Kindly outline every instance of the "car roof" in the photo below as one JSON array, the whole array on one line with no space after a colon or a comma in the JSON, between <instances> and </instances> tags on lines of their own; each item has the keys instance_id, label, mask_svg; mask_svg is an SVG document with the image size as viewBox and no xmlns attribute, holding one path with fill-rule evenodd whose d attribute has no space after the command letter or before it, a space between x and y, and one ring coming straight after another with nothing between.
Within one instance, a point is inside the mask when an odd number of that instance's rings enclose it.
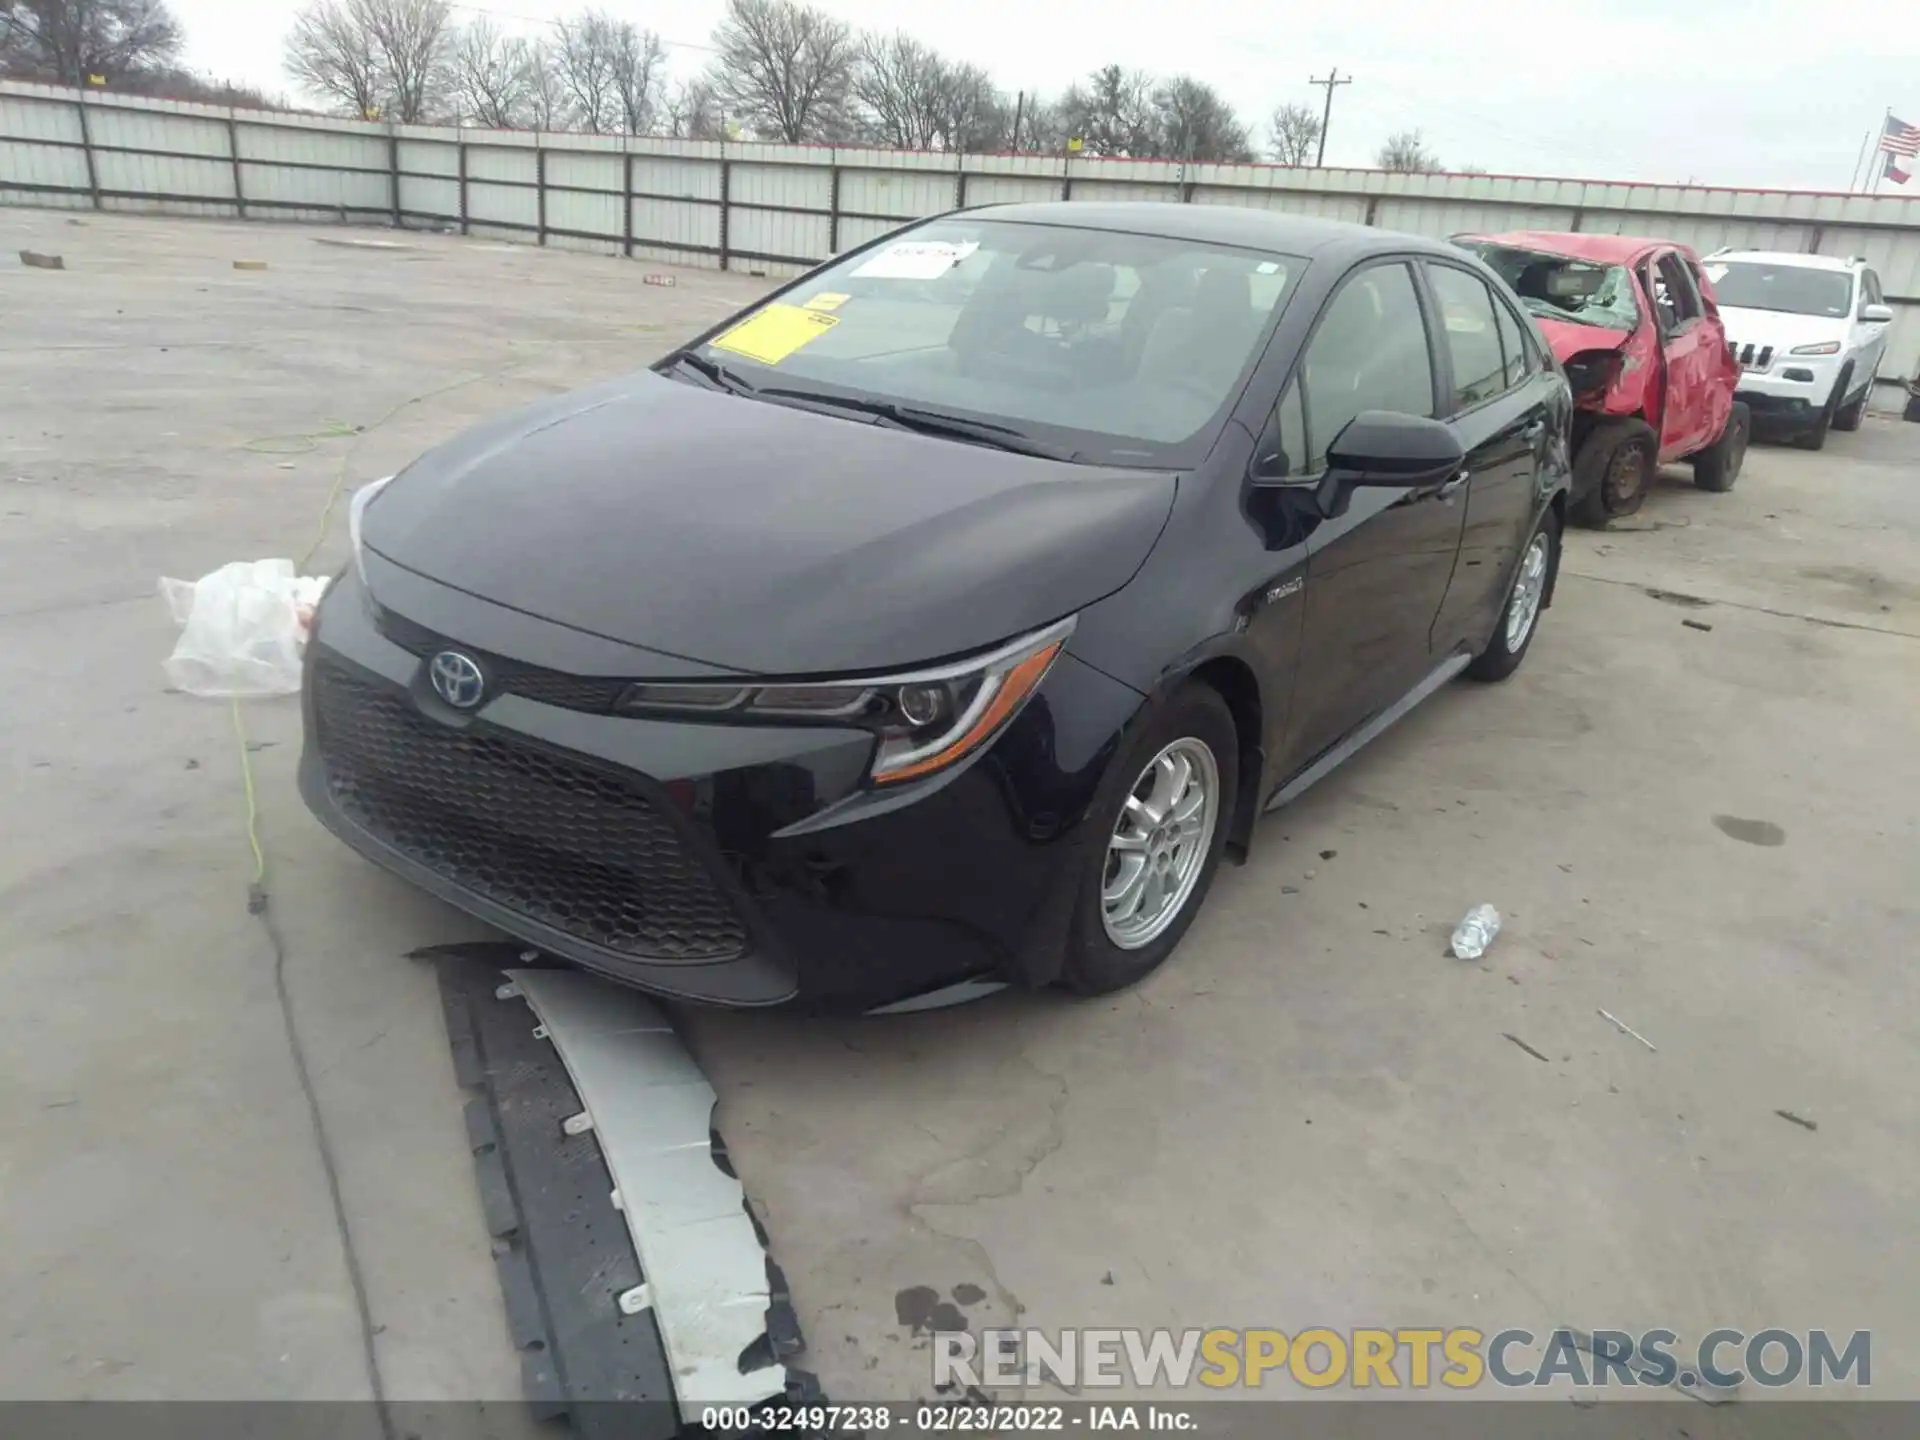
<instances>
[{"instance_id":1,"label":"car roof","mask_svg":"<svg viewBox=\"0 0 1920 1440\"><path fill-rule=\"evenodd\" d=\"M1798 252L1783 252L1759 250L1727 250L1717 252L1709 258L1720 261L1732 260L1751 261L1787 266L1834 271L1849 271L1861 262L1838 257Z\"/></svg>"},{"instance_id":2,"label":"car roof","mask_svg":"<svg viewBox=\"0 0 1920 1440\"><path fill-rule=\"evenodd\" d=\"M1673 249L1691 254L1689 247L1674 241L1644 237L1573 232L1518 231L1493 234L1476 234L1461 237L1607 264L1627 264L1654 250Z\"/></svg>"},{"instance_id":3,"label":"car roof","mask_svg":"<svg viewBox=\"0 0 1920 1440\"><path fill-rule=\"evenodd\" d=\"M1060 201L983 206L963 213L985 219L1097 229L1267 250L1309 258L1325 251L1338 250L1356 253L1416 250L1448 254L1448 247L1431 239L1363 225L1289 213L1236 206L1150 202L1119 203Z\"/></svg>"}]
</instances>

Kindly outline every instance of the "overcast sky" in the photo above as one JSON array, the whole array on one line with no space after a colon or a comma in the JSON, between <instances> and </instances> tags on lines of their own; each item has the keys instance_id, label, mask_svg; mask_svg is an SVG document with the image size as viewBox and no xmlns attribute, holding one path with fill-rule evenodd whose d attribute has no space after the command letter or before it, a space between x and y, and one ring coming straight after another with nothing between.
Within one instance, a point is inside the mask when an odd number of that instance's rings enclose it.
<instances>
[{"instance_id":1,"label":"overcast sky","mask_svg":"<svg viewBox=\"0 0 1920 1440\"><path fill-rule=\"evenodd\" d=\"M976 0L971 4L910 7L878 0L823 0L824 8L860 28L904 27L951 56L984 65L1006 89L1051 93L1109 61L1160 73L1189 72L1218 86L1264 142L1265 118L1279 102L1321 105L1323 92L1307 82L1336 66L1355 81L1336 92L1328 163L1366 165L1387 133L1416 126L1443 162L1506 173L1845 190L1868 129L1877 130L1885 109L1920 125L1920 5L1884 0L1818 5L1802 0L1595 0L1587 6L1514 0L1110 0ZM279 57L295 0L170 0L186 28L188 65L213 75L287 92ZM677 77L699 70L723 0L601 0L599 7L659 32ZM576 0L481 0L454 7L459 19L485 10L507 27L529 31L583 6Z\"/></svg>"}]
</instances>

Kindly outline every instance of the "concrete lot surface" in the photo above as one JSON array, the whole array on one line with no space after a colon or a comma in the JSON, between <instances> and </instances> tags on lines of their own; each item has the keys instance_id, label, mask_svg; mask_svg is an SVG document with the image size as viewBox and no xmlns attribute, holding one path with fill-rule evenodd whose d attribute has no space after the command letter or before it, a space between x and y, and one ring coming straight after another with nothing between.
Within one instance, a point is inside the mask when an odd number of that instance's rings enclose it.
<instances>
[{"instance_id":1,"label":"concrete lot surface","mask_svg":"<svg viewBox=\"0 0 1920 1440\"><path fill-rule=\"evenodd\" d=\"M703 1011L682 1018L719 1092L732 1156L793 1282L814 1366L835 1398L912 1398L928 1391L927 1309L972 1326L1399 1326L1872 1329L1874 1392L1919 1398L1920 990L1913 961L1920 750L1920 428L1878 415L1819 454L1758 445L1731 495L1697 493L1676 470L1631 523L1569 538L1559 594L1524 670L1504 687L1453 686L1261 832L1251 864L1224 874L1179 956L1139 990L1094 1003L1011 993L960 1012L839 1024ZM155 580L308 548L330 490L384 474L487 413L634 367L758 293L753 278L678 270L676 288L642 286L643 265L427 236L377 251L315 243L359 232L0 211L0 249L63 253L66 271L0 269L0 970L12 1016L0 1063L0 1397L359 1397L369 1384L355 1302L277 1001L273 954L247 903L246 803L229 707L162 691L174 630ZM482 930L360 861L311 822L294 795L298 710L287 700L243 707L284 978L331 1135L387 1389L399 1397L516 1399L519 1386L473 1184L432 973L404 953ZM1507 926L1482 964L1444 957L1449 928L1476 901L1498 905ZM339 507L311 571L344 561Z\"/></svg>"}]
</instances>

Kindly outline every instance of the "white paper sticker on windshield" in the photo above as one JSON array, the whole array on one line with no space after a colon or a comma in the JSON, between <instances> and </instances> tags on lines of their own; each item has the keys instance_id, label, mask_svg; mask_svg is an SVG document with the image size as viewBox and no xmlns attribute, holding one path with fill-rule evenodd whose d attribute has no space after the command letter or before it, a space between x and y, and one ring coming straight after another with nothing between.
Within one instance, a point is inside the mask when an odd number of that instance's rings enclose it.
<instances>
[{"instance_id":1,"label":"white paper sticker on windshield","mask_svg":"<svg viewBox=\"0 0 1920 1440\"><path fill-rule=\"evenodd\" d=\"M978 242L903 242L885 247L852 272L854 278L871 279L929 280L939 278L978 249Z\"/></svg>"},{"instance_id":2,"label":"white paper sticker on windshield","mask_svg":"<svg viewBox=\"0 0 1920 1440\"><path fill-rule=\"evenodd\" d=\"M1728 266L1721 264L1709 264L1704 267L1708 279L1715 284L1721 281L1728 272Z\"/></svg>"},{"instance_id":3,"label":"white paper sticker on windshield","mask_svg":"<svg viewBox=\"0 0 1920 1440\"><path fill-rule=\"evenodd\" d=\"M1280 268L1278 262L1262 262L1256 266L1256 273L1263 275L1269 275L1277 273Z\"/></svg>"}]
</instances>

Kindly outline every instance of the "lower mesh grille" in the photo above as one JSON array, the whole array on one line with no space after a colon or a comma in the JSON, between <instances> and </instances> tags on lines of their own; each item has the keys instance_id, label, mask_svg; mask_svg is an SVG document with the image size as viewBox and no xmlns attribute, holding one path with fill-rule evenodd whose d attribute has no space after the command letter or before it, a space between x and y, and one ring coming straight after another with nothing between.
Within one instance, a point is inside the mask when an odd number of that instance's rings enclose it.
<instances>
[{"instance_id":1,"label":"lower mesh grille","mask_svg":"<svg viewBox=\"0 0 1920 1440\"><path fill-rule=\"evenodd\" d=\"M350 818L390 846L469 891L594 945L638 958L712 962L745 953L749 939L740 916L668 817L633 782L494 732L456 731L420 715L406 699L323 661L312 672L317 735L332 798Z\"/></svg>"}]
</instances>

